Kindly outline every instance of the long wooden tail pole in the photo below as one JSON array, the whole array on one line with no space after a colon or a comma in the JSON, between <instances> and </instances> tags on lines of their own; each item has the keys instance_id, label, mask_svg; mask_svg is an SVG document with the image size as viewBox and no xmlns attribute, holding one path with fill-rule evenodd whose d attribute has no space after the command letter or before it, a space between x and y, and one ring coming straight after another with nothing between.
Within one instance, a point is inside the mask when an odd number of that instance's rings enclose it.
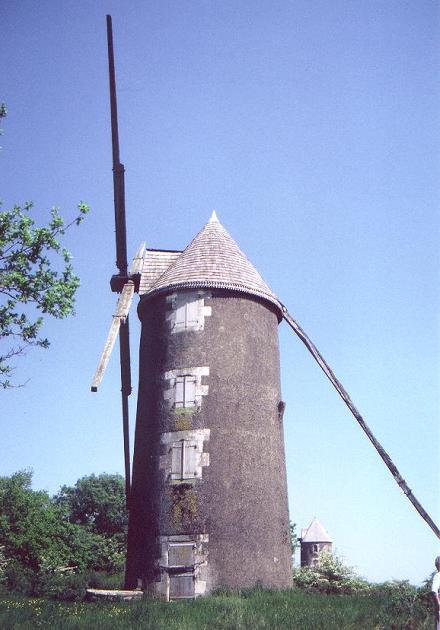
<instances>
[{"instance_id":1,"label":"long wooden tail pole","mask_svg":"<svg viewBox=\"0 0 440 630\"><path fill-rule=\"evenodd\" d=\"M352 401L349 395L335 375L328 364L302 328L292 317L289 313L286 307L282 305L284 319L304 344L325 374L337 391L367 436L390 471L397 483L420 515L427 523L440 540L440 530L427 513L416 498L401 475L393 462L382 446L375 437Z\"/></svg>"}]
</instances>

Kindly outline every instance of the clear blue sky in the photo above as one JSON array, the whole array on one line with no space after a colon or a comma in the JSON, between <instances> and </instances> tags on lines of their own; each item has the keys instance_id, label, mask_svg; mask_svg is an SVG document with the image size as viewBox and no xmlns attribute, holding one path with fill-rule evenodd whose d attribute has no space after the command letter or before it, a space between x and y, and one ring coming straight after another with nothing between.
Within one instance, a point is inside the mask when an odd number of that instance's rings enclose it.
<instances>
[{"instance_id":1,"label":"clear blue sky","mask_svg":"<svg viewBox=\"0 0 440 630\"><path fill-rule=\"evenodd\" d=\"M46 222L51 205L72 216L76 202L86 199L93 211L84 224L65 238L82 281L75 318L47 323L45 330L52 342L50 350L35 350L20 360L15 377L27 387L1 392L0 475L30 466L34 471L34 486L52 492L88 473L123 472L118 355L113 356L100 393L88 392L116 301L107 284L115 266L105 24L105 13L113 14L120 118L121 160L125 162L129 250L133 253L142 239L155 248L183 248L208 219L212 209L271 286L316 343L426 509L439 522L439 204L440 158L439 7L434 1L218 0L104 2L38 1L1 2L2 99L9 105L0 157L1 194L5 207L33 199L37 221ZM338 551L363 575L374 580L397 578L420 582L433 570L432 558L440 552L438 540L409 503L345 407L298 340L283 323L280 332L287 462L291 519L304 528L316 514L334 539ZM133 308L132 343L134 381L139 327ZM137 392L131 396L132 424Z\"/></svg>"}]
</instances>

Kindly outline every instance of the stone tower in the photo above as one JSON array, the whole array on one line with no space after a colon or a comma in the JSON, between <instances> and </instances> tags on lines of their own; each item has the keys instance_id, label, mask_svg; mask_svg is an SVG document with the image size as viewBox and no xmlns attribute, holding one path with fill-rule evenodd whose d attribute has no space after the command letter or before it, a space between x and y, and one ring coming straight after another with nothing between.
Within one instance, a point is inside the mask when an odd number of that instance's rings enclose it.
<instances>
[{"instance_id":1,"label":"stone tower","mask_svg":"<svg viewBox=\"0 0 440 630\"><path fill-rule=\"evenodd\" d=\"M319 553L324 550L332 551L332 540L325 529L316 517L312 521L308 528L301 530L301 566L316 566L319 562Z\"/></svg>"},{"instance_id":2,"label":"stone tower","mask_svg":"<svg viewBox=\"0 0 440 630\"><path fill-rule=\"evenodd\" d=\"M138 313L142 324L139 367L139 387L130 511L126 585L131 588L139 586L166 599L191 598L221 587L250 587L257 584L273 588L288 588L291 584L291 555L282 418L284 406L280 391L278 328L282 313L279 301L213 213L209 222L183 252L147 250L141 277Z\"/></svg>"}]
</instances>

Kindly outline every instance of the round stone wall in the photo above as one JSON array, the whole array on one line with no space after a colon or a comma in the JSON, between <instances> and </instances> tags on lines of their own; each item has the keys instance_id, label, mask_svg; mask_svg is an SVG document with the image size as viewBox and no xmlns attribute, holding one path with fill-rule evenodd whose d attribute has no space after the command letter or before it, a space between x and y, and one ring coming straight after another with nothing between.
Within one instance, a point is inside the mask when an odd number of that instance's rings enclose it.
<instances>
[{"instance_id":1,"label":"round stone wall","mask_svg":"<svg viewBox=\"0 0 440 630\"><path fill-rule=\"evenodd\" d=\"M127 586L136 586L141 578L143 586L167 598L182 597L207 593L221 586L235 588L259 585L274 588L288 588L291 584L291 558L280 388L277 312L271 304L240 293L215 290L195 291L142 298L138 309L142 324L139 387L129 531ZM182 304L194 298L199 302L184 315L190 325L182 324Z\"/></svg>"}]
</instances>

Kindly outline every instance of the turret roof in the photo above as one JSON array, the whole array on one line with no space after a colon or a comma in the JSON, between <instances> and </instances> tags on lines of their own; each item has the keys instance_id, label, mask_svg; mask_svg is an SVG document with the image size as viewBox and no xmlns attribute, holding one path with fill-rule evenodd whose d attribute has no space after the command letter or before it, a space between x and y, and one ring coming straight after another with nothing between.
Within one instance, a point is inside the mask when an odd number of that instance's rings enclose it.
<instances>
[{"instance_id":1,"label":"turret roof","mask_svg":"<svg viewBox=\"0 0 440 630\"><path fill-rule=\"evenodd\" d=\"M280 302L242 251L219 221L214 211L209 221L182 253L174 253L174 258L163 272L153 280L146 282L149 265L161 254L148 251L144 261L144 268L141 281L142 293L149 296L154 294L176 289L193 288L218 288L247 293L267 300L276 306L282 315Z\"/></svg>"},{"instance_id":2,"label":"turret roof","mask_svg":"<svg viewBox=\"0 0 440 630\"><path fill-rule=\"evenodd\" d=\"M331 543L332 541L328 533L316 517L315 517L307 529L302 529L301 534L301 541L306 543L310 542L319 543L327 542Z\"/></svg>"}]
</instances>

